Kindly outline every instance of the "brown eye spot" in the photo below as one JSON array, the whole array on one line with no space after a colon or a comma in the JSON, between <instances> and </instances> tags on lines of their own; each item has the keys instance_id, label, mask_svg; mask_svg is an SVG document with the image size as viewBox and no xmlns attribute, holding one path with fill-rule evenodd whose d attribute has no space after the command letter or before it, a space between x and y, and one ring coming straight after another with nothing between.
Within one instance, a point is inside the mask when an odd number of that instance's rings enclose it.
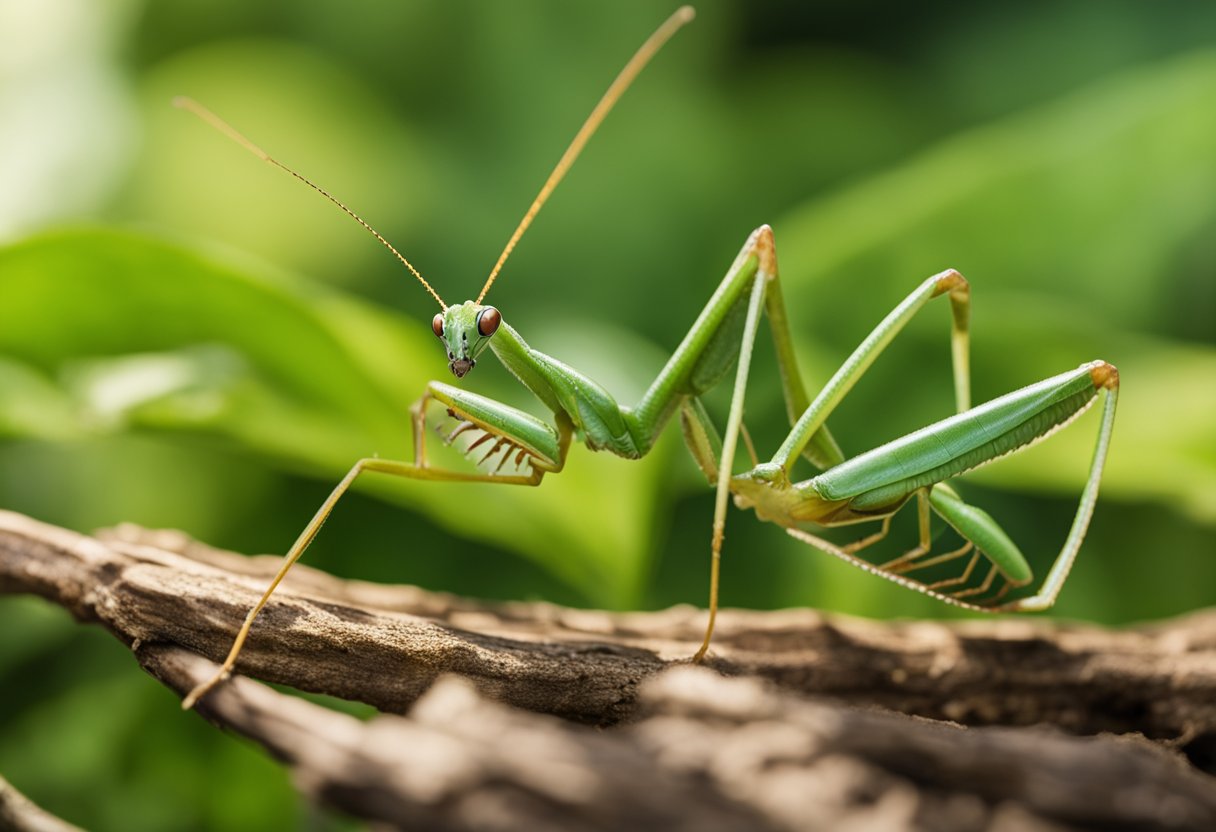
<instances>
[{"instance_id":1,"label":"brown eye spot","mask_svg":"<svg viewBox=\"0 0 1216 832\"><path fill-rule=\"evenodd\" d=\"M498 328L501 322L501 313L494 307L486 307L478 313L477 322L477 331L483 337L488 337L494 334Z\"/></svg>"},{"instance_id":2,"label":"brown eye spot","mask_svg":"<svg viewBox=\"0 0 1216 832\"><path fill-rule=\"evenodd\" d=\"M442 313L437 313L432 320L432 327L434 334L438 337L442 338L444 333L444 317Z\"/></svg>"}]
</instances>

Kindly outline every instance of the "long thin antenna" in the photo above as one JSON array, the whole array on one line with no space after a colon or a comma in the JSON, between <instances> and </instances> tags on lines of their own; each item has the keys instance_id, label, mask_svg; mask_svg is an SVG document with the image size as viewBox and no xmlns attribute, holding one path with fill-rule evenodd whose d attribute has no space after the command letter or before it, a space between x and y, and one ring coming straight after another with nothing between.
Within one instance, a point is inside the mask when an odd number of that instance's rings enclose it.
<instances>
[{"instance_id":1,"label":"long thin antenna","mask_svg":"<svg viewBox=\"0 0 1216 832\"><path fill-rule=\"evenodd\" d=\"M677 30L694 18L695 12L691 6L683 6L668 18L650 37L630 60L616 78L596 106L562 156L509 240L493 268L476 301L479 305L491 287L508 257L551 193L568 171L590 137L594 133L613 106L649 61Z\"/></svg>"},{"instance_id":2,"label":"long thin antenna","mask_svg":"<svg viewBox=\"0 0 1216 832\"><path fill-rule=\"evenodd\" d=\"M272 157L226 122L189 97L179 96L173 99L174 106L190 111L208 124L229 137L263 160L285 171L319 193L357 222L399 259L439 304L442 310L448 308L443 300L410 262L380 234L358 215L324 189L294 170Z\"/></svg>"}]
</instances>

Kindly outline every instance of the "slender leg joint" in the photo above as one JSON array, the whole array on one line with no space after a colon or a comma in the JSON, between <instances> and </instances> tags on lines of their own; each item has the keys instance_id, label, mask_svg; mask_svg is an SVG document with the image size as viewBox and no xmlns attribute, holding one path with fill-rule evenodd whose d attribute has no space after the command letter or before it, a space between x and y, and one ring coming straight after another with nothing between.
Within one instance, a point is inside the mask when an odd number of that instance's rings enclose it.
<instances>
[{"instance_id":1,"label":"slender leg joint","mask_svg":"<svg viewBox=\"0 0 1216 832\"><path fill-rule=\"evenodd\" d=\"M1090 366L1090 372L1095 388L1100 389L1117 390L1119 386L1119 372L1115 366L1104 361L1094 361Z\"/></svg>"},{"instance_id":2,"label":"slender leg joint","mask_svg":"<svg viewBox=\"0 0 1216 832\"><path fill-rule=\"evenodd\" d=\"M952 331L951 336L952 362L954 370L957 412L963 412L970 409L970 378L969 343L970 309L971 304L969 283L960 273L953 269L948 269L935 276L934 297L949 292L952 315Z\"/></svg>"},{"instance_id":3,"label":"slender leg joint","mask_svg":"<svg viewBox=\"0 0 1216 832\"><path fill-rule=\"evenodd\" d=\"M773 281L778 275L774 236L771 226L763 224L753 233L754 249L758 257L758 262L759 271L766 281Z\"/></svg>"},{"instance_id":4,"label":"slender leg joint","mask_svg":"<svg viewBox=\"0 0 1216 832\"><path fill-rule=\"evenodd\" d=\"M969 295L970 291L969 282L957 271L953 269L947 269L936 276L934 297L949 292L961 298L965 295Z\"/></svg>"}]
</instances>

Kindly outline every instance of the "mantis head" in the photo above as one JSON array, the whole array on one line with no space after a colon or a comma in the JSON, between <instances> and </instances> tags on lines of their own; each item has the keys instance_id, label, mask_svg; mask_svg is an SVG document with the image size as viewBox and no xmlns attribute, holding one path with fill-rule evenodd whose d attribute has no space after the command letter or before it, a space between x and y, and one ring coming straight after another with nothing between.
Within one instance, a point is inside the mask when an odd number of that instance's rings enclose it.
<instances>
[{"instance_id":1,"label":"mantis head","mask_svg":"<svg viewBox=\"0 0 1216 832\"><path fill-rule=\"evenodd\" d=\"M444 311L435 315L432 321L432 330L445 346L451 371L457 378L461 378L475 366L477 358L487 345L501 324L501 313L494 307L467 300L463 304L447 306Z\"/></svg>"}]
</instances>

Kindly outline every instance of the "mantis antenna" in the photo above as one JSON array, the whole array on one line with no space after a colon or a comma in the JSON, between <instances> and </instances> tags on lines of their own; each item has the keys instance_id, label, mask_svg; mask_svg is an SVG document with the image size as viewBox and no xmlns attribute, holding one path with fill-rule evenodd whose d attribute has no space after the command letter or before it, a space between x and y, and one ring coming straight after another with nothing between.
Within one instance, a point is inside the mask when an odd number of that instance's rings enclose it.
<instances>
[{"instance_id":1,"label":"mantis antenna","mask_svg":"<svg viewBox=\"0 0 1216 832\"><path fill-rule=\"evenodd\" d=\"M480 305L516 245L556 186L560 182L611 109L649 61L678 30L694 18L695 12L691 6L683 6L670 16L639 49L621 71L597 104L560 159L505 246L476 300Z\"/></svg>"},{"instance_id":2,"label":"mantis antenna","mask_svg":"<svg viewBox=\"0 0 1216 832\"><path fill-rule=\"evenodd\" d=\"M175 106L189 111L263 160L285 171L319 193L353 219L396 256L417 279L427 291L439 304L442 310L448 308L443 300L410 262L380 234L350 208L315 183L271 156L226 122L194 100L188 97L178 96L172 101Z\"/></svg>"}]
</instances>

